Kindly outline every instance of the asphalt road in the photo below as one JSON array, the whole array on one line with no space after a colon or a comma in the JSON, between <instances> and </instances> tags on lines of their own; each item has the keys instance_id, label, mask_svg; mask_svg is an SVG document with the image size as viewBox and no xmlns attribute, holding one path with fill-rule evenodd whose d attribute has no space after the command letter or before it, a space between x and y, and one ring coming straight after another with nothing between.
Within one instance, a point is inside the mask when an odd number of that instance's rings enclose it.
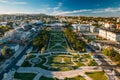
<instances>
[{"instance_id":1,"label":"asphalt road","mask_svg":"<svg viewBox=\"0 0 120 80\"><path fill-rule=\"evenodd\" d=\"M103 70L111 70L111 71L117 68L120 68L120 67L115 65L111 65L106 61L104 56L100 55L100 53L96 53L95 55L96 55L98 60L101 61L101 65L98 66L102 67ZM107 76L109 77L109 80L113 80L113 75L109 76L111 75ZM119 76L120 78L120 73L119 72L115 70L115 71L118 77Z\"/></svg>"},{"instance_id":2,"label":"asphalt road","mask_svg":"<svg viewBox=\"0 0 120 80\"><path fill-rule=\"evenodd\" d=\"M26 54L27 49L29 49L31 45L31 41L24 49L21 53L22 54L18 55L15 59L14 58L12 62L11 60L11 62L0 74L0 80L3 78L4 73L10 72L8 71L11 70L13 68L17 68L17 66L15 65L19 60L22 56Z\"/></svg>"},{"instance_id":3,"label":"asphalt road","mask_svg":"<svg viewBox=\"0 0 120 80\"><path fill-rule=\"evenodd\" d=\"M13 68L16 69L19 67L15 65L17 64L16 63L20 60L22 56L26 54L26 52L32 45L32 40L39 34L36 33L32 38L30 41L29 43L28 41L28 43L24 49L21 53L22 54L18 55L15 59L14 58L12 62L11 60L11 62L5 69L0 72L0 80L2 80L4 73L6 73L13 69Z\"/></svg>"}]
</instances>

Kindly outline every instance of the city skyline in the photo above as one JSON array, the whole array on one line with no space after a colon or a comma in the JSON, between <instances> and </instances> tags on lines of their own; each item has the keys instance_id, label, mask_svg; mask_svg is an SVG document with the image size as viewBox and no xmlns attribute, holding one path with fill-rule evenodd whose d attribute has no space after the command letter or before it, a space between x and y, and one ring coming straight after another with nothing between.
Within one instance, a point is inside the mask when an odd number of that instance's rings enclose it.
<instances>
[{"instance_id":1,"label":"city skyline","mask_svg":"<svg viewBox=\"0 0 120 80\"><path fill-rule=\"evenodd\" d=\"M35 0L0 0L0 14L12 14L19 13L36 14L41 13L49 15L59 15L76 16L114 16L112 17L116 16L119 17L120 15L120 1L118 0L90 0L92 1L88 0L75 0L77 1L71 0L39 0L41 1Z\"/></svg>"}]
</instances>

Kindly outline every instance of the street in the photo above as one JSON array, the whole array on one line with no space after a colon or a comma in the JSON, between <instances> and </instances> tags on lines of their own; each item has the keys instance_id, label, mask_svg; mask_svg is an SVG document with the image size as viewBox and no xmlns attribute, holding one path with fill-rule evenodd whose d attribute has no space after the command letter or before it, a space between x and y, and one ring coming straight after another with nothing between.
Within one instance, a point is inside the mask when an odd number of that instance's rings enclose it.
<instances>
[{"instance_id":1,"label":"street","mask_svg":"<svg viewBox=\"0 0 120 80\"><path fill-rule=\"evenodd\" d=\"M32 41L38 34L37 32L35 35L34 33L34 35L31 40L30 38L30 42L29 40L28 44L25 45L23 50L16 58L11 61L11 63L9 63L7 67L0 72L0 80L3 78L4 73L10 72L8 71L14 68L15 70L16 68L17 70L18 66L16 66L16 64L22 56L26 54L26 52L32 45Z\"/></svg>"}]
</instances>

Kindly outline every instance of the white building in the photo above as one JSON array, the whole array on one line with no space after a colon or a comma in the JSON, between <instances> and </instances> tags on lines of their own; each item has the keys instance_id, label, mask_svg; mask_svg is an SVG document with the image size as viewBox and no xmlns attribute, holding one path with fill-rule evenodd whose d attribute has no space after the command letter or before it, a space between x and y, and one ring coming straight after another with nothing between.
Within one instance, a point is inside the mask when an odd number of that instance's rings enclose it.
<instances>
[{"instance_id":1,"label":"white building","mask_svg":"<svg viewBox=\"0 0 120 80\"><path fill-rule=\"evenodd\" d=\"M8 22L0 22L1 27L2 26L6 26Z\"/></svg>"},{"instance_id":2,"label":"white building","mask_svg":"<svg viewBox=\"0 0 120 80\"><path fill-rule=\"evenodd\" d=\"M51 24L43 24L46 26L52 26L53 27L58 26L62 26L60 27L65 26L67 25L64 23L53 23Z\"/></svg>"},{"instance_id":3,"label":"white building","mask_svg":"<svg viewBox=\"0 0 120 80\"><path fill-rule=\"evenodd\" d=\"M99 28L98 28L95 26L90 26L90 31L91 33L98 32L99 32Z\"/></svg>"},{"instance_id":4,"label":"white building","mask_svg":"<svg viewBox=\"0 0 120 80\"><path fill-rule=\"evenodd\" d=\"M15 35L15 30L11 30L7 31L4 35L4 37L8 37L9 38L14 39Z\"/></svg>"},{"instance_id":5,"label":"white building","mask_svg":"<svg viewBox=\"0 0 120 80\"><path fill-rule=\"evenodd\" d=\"M93 32L98 32L97 28L95 27L97 26L90 26L90 24L72 24L72 27L74 31L79 31L88 32L95 33Z\"/></svg>"},{"instance_id":6,"label":"white building","mask_svg":"<svg viewBox=\"0 0 120 80\"><path fill-rule=\"evenodd\" d=\"M20 39L24 41L24 40L28 40L31 35L32 34L28 31L29 32L23 32L20 37L22 37Z\"/></svg>"},{"instance_id":7,"label":"white building","mask_svg":"<svg viewBox=\"0 0 120 80\"><path fill-rule=\"evenodd\" d=\"M82 31L88 31L86 32L90 31L90 25L88 24L72 24L73 30Z\"/></svg>"},{"instance_id":8,"label":"white building","mask_svg":"<svg viewBox=\"0 0 120 80\"><path fill-rule=\"evenodd\" d=\"M6 46L15 51L17 51L19 48L20 47L19 44L15 43L10 43L12 44L7 44Z\"/></svg>"},{"instance_id":9,"label":"white building","mask_svg":"<svg viewBox=\"0 0 120 80\"><path fill-rule=\"evenodd\" d=\"M89 32L90 30L90 25L88 24L80 24L78 27L78 31L85 31Z\"/></svg>"},{"instance_id":10,"label":"white building","mask_svg":"<svg viewBox=\"0 0 120 80\"><path fill-rule=\"evenodd\" d=\"M108 22L104 24L104 27L107 28L115 28L115 25L111 23Z\"/></svg>"},{"instance_id":11,"label":"white building","mask_svg":"<svg viewBox=\"0 0 120 80\"><path fill-rule=\"evenodd\" d=\"M119 22L120 22L120 16L119 19L118 17L116 21Z\"/></svg>"},{"instance_id":12,"label":"white building","mask_svg":"<svg viewBox=\"0 0 120 80\"><path fill-rule=\"evenodd\" d=\"M120 41L120 32L117 32L106 29L99 29L99 36L100 36L106 39L113 41Z\"/></svg>"},{"instance_id":13,"label":"white building","mask_svg":"<svg viewBox=\"0 0 120 80\"><path fill-rule=\"evenodd\" d=\"M105 28L109 28L110 27L110 23L105 23L104 26Z\"/></svg>"},{"instance_id":14,"label":"white building","mask_svg":"<svg viewBox=\"0 0 120 80\"><path fill-rule=\"evenodd\" d=\"M106 38L107 37L107 33L106 30L100 29L99 30L99 36L103 37L101 38Z\"/></svg>"}]
</instances>

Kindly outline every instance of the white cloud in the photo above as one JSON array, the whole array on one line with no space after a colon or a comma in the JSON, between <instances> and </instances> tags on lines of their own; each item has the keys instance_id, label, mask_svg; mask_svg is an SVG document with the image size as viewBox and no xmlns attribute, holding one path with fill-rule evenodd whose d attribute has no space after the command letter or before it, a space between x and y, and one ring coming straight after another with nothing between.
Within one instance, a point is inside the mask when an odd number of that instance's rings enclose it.
<instances>
[{"instance_id":1,"label":"white cloud","mask_svg":"<svg viewBox=\"0 0 120 80\"><path fill-rule=\"evenodd\" d=\"M0 3L9 4L18 4L16 5L21 4L27 4L27 2L22 2L18 1L20 2L13 0L15 1L11 0L0 0Z\"/></svg>"},{"instance_id":2,"label":"white cloud","mask_svg":"<svg viewBox=\"0 0 120 80\"><path fill-rule=\"evenodd\" d=\"M97 9L87 9L75 10L69 11L65 11L58 9L52 12L52 15L70 15L79 14L87 12L88 15L89 13L94 15L95 14L107 14L105 13L109 14L113 14L114 13L115 14L119 12L120 12L120 7L116 8L111 8Z\"/></svg>"},{"instance_id":3,"label":"white cloud","mask_svg":"<svg viewBox=\"0 0 120 80\"><path fill-rule=\"evenodd\" d=\"M119 7L117 8L111 8L99 9L93 10L92 13L115 13L120 12L120 8Z\"/></svg>"},{"instance_id":4,"label":"white cloud","mask_svg":"<svg viewBox=\"0 0 120 80\"><path fill-rule=\"evenodd\" d=\"M82 9L84 10L79 10L67 11L58 11L51 13L54 15L63 15L72 14L85 12L90 12L92 10L86 9Z\"/></svg>"},{"instance_id":5,"label":"white cloud","mask_svg":"<svg viewBox=\"0 0 120 80\"><path fill-rule=\"evenodd\" d=\"M63 5L62 4L60 1L57 6L52 9L55 11L59 9L61 9L59 8Z\"/></svg>"},{"instance_id":6,"label":"white cloud","mask_svg":"<svg viewBox=\"0 0 120 80\"><path fill-rule=\"evenodd\" d=\"M88 9L77 10L69 11L64 11L61 9L62 5L62 3L60 1L57 6L53 8L49 8L45 9L49 11L50 9L52 11L51 14L52 15L63 15L72 14L85 12L90 12L92 10Z\"/></svg>"},{"instance_id":7,"label":"white cloud","mask_svg":"<svg viewBox=\"0 0 120 80\"><path fill-rule=\"evenodd\" d=\"M119 12L120 10L120 8L107 8L103 11L108 12Z\"/></svg>"},{"instance_id":8,"label":"white cloud","mask_svg":"<svg viewBox=\"0 0 120 80\"><path fill-rule=\"evenodd\" d=\"M11 4L27 4L27 2L14 2Z\"/></svg>"},{"instance_id":9,"label":"white cloud","mask_svg":"<svg viewBox=\"0 0 120 80\"><path fill-rule=\"evenodd\" d=\"M7 3L9 1L7 0L0 0L1 3Z\"/></svg>"}]
</instances>

